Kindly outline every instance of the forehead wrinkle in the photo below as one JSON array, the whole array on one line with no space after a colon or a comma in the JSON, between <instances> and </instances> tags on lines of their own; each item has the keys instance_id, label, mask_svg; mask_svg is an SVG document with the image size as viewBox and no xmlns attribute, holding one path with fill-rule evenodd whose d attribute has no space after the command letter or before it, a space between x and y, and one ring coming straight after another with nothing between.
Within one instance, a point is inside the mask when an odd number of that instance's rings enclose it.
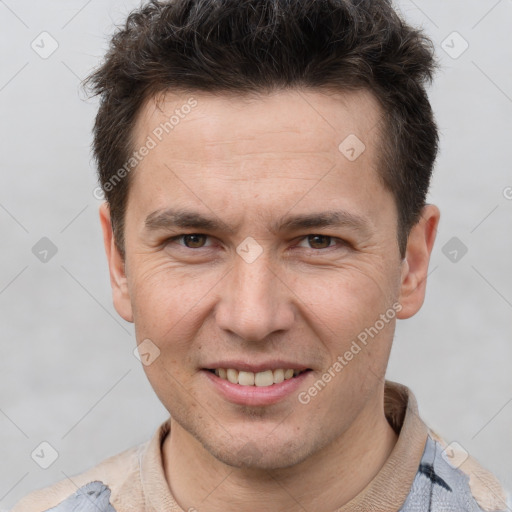
<instances>
[{"instance_id":1,"label":"forehead wrinkle","mask_svg":"<svg viewBox=\"0 0 512 512\"><path fill-rule=\"evenodd\" d=\"M140 170L164 168L171 169L174 174L185 180L189 177L200 177L206 183L215 180L223 180L227 182L244 182L249 181L264 184L266 180L271 187L273 179L286 179L294 182L301 181L318 181L328 169L332 169L339 157L335 152L331 154L327 152L318 153L305 151L291 151L286 153L289 157L285 158L278 154L258 152L238 155L224 155L220 158L207 154L166 155L165 161L153 161L150 156L139 164Z\"/></svg>"}]
</instances>

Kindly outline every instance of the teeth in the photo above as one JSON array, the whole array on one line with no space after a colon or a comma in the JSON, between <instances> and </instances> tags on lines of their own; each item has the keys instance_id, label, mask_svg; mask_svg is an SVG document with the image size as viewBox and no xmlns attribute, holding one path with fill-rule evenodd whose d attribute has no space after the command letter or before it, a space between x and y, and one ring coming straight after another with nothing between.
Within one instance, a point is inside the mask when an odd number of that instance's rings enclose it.
<instances>
[{"instance_id":1,"label":"teeth","mask_svg":"<svg viewBox=\"0 0 512 512\"><path fill-rule=\"evenodd\" d=\"M260 372L256 373L254 381L256 386L261 387L265 387L274 384L274 378L272 370L266 370L268 371Z\"/></svg>"},{"instance_id":2,"label":"teeth","mask_svg":"<svg viewBox=\"0 0 512 512\"><path fill-rule=\"evenodd\" d=\"M238 382L240 385L249 386L253 386L255 382L255 374L252 372L241 371L239 372L238 373Z\"/></svg>"},{"instance_id":3,"label":"teeth","mask_svg":"<svg viewBox=\"0 0 512 512\"><path fill-rule=\"evenodd\" d=\"M227 380L232 383L237 384L238 382L238 371L234 369L227 369Z\"/></svg>"},{"instance_id":4,"label":"teeth","mask_svg":"<svg viewBox=\"0 0 512 512\"><path fill-rule=\"evenodd\" d=\"M245 386L250 386L265 387L280 383L302 373L302 370L286 369L268 370L256 373L245 371L239 371L235 369L224 369L220 368L215 370L215 375L234 384L237 384Z\"/></svg>"},{"instance_id":5,"label":"teeth","mask_svg":"<svg viewBox=\"0 0 512 512\"><path fill-rule=\"evenodd\" d=\"M273 371L273 379L275 385L284 381L284 373L285 373L283 369L278 369Z\"/></svg>"}]
</instances>

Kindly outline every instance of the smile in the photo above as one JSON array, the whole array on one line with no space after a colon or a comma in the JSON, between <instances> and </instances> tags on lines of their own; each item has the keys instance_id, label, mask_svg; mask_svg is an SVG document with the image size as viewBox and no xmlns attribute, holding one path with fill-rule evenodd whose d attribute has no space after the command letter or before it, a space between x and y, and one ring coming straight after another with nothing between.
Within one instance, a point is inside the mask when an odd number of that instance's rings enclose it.
<instances>
[{"instance_id":1,"label":"smile","mask_svg":"<svg viewBox=\"0 0 512 512\"><path fill-rule=\"evenodd\" d=\"M207 370L216 375L216 376L233 384L237 384L243 386L247 386L266 387L282 383L282 382L293 378L308 370L288 369L284 369L266 370L258 372L243 371L231 368L227 369L221 368Z\"/></svg>"}]
</instances>

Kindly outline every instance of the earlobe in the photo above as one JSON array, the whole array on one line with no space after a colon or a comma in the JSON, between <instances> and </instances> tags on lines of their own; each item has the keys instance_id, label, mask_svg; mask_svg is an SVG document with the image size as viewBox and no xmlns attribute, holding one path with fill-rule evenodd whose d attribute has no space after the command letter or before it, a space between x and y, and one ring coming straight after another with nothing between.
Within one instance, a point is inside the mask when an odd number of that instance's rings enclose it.
<instances>
[{"instance_id":1,"label":"earlobe","mask_svg":"<svg viewBox=\"0 0 512 512\"><path fill-rule=\"evenodd\" d=\"M103 238L105 250L109 267L110 280L112 289L114 306L119 315L125 320L129 322L133 322L133 315L126 274L125 269L125 262L116 245L113 233L109 207L107 202L104 202L99 209L100 220L103 233Z\"/></svg>"},{"instance_id":2,"label":"earlobe","mask_svg":"<svg viewBox=\"0 0 512 512\"><path fill-rule=\"evenodd\" d=\"M434 205L428 205L423 208L421 217L417 224L412 227L408 239L406 255L402 264L402 269L400 295L399 301L402 306L402 310L397 315L398 318L403 319L409 318L418 312L424 302L429 263L431 254L435 240L440 217L440 210Z\"/></svg>"}]
</instances>

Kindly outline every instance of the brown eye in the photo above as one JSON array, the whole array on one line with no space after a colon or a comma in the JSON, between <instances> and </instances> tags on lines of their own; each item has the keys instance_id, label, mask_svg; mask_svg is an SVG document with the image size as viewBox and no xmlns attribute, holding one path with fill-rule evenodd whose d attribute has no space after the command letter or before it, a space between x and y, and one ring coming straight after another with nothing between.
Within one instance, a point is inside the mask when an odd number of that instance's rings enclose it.
<instances>
[{"instance_id":1,"label":"brown eye","mask_svg":"<svg viewBox=\"0 0 512 512\"><path fill-rule=\"evenodd\" d=\"M307 238L309 245L314 249L324 249L329 247L332 240L333 239L329 236L321 235L309 235Z\"/></svg>"},{"instance_id":2,"label":"brown eye","mask_svg":"<svg viewBox=\"0 0 512 512\"><path fill-rule=\"evenodd\" d=\"M185 235L181 235L179 238L183 239L184 245L189 248L199 248L203 247L207 239L207 235L199 234L187 234Z\"/></svg>"}]
</instances>

